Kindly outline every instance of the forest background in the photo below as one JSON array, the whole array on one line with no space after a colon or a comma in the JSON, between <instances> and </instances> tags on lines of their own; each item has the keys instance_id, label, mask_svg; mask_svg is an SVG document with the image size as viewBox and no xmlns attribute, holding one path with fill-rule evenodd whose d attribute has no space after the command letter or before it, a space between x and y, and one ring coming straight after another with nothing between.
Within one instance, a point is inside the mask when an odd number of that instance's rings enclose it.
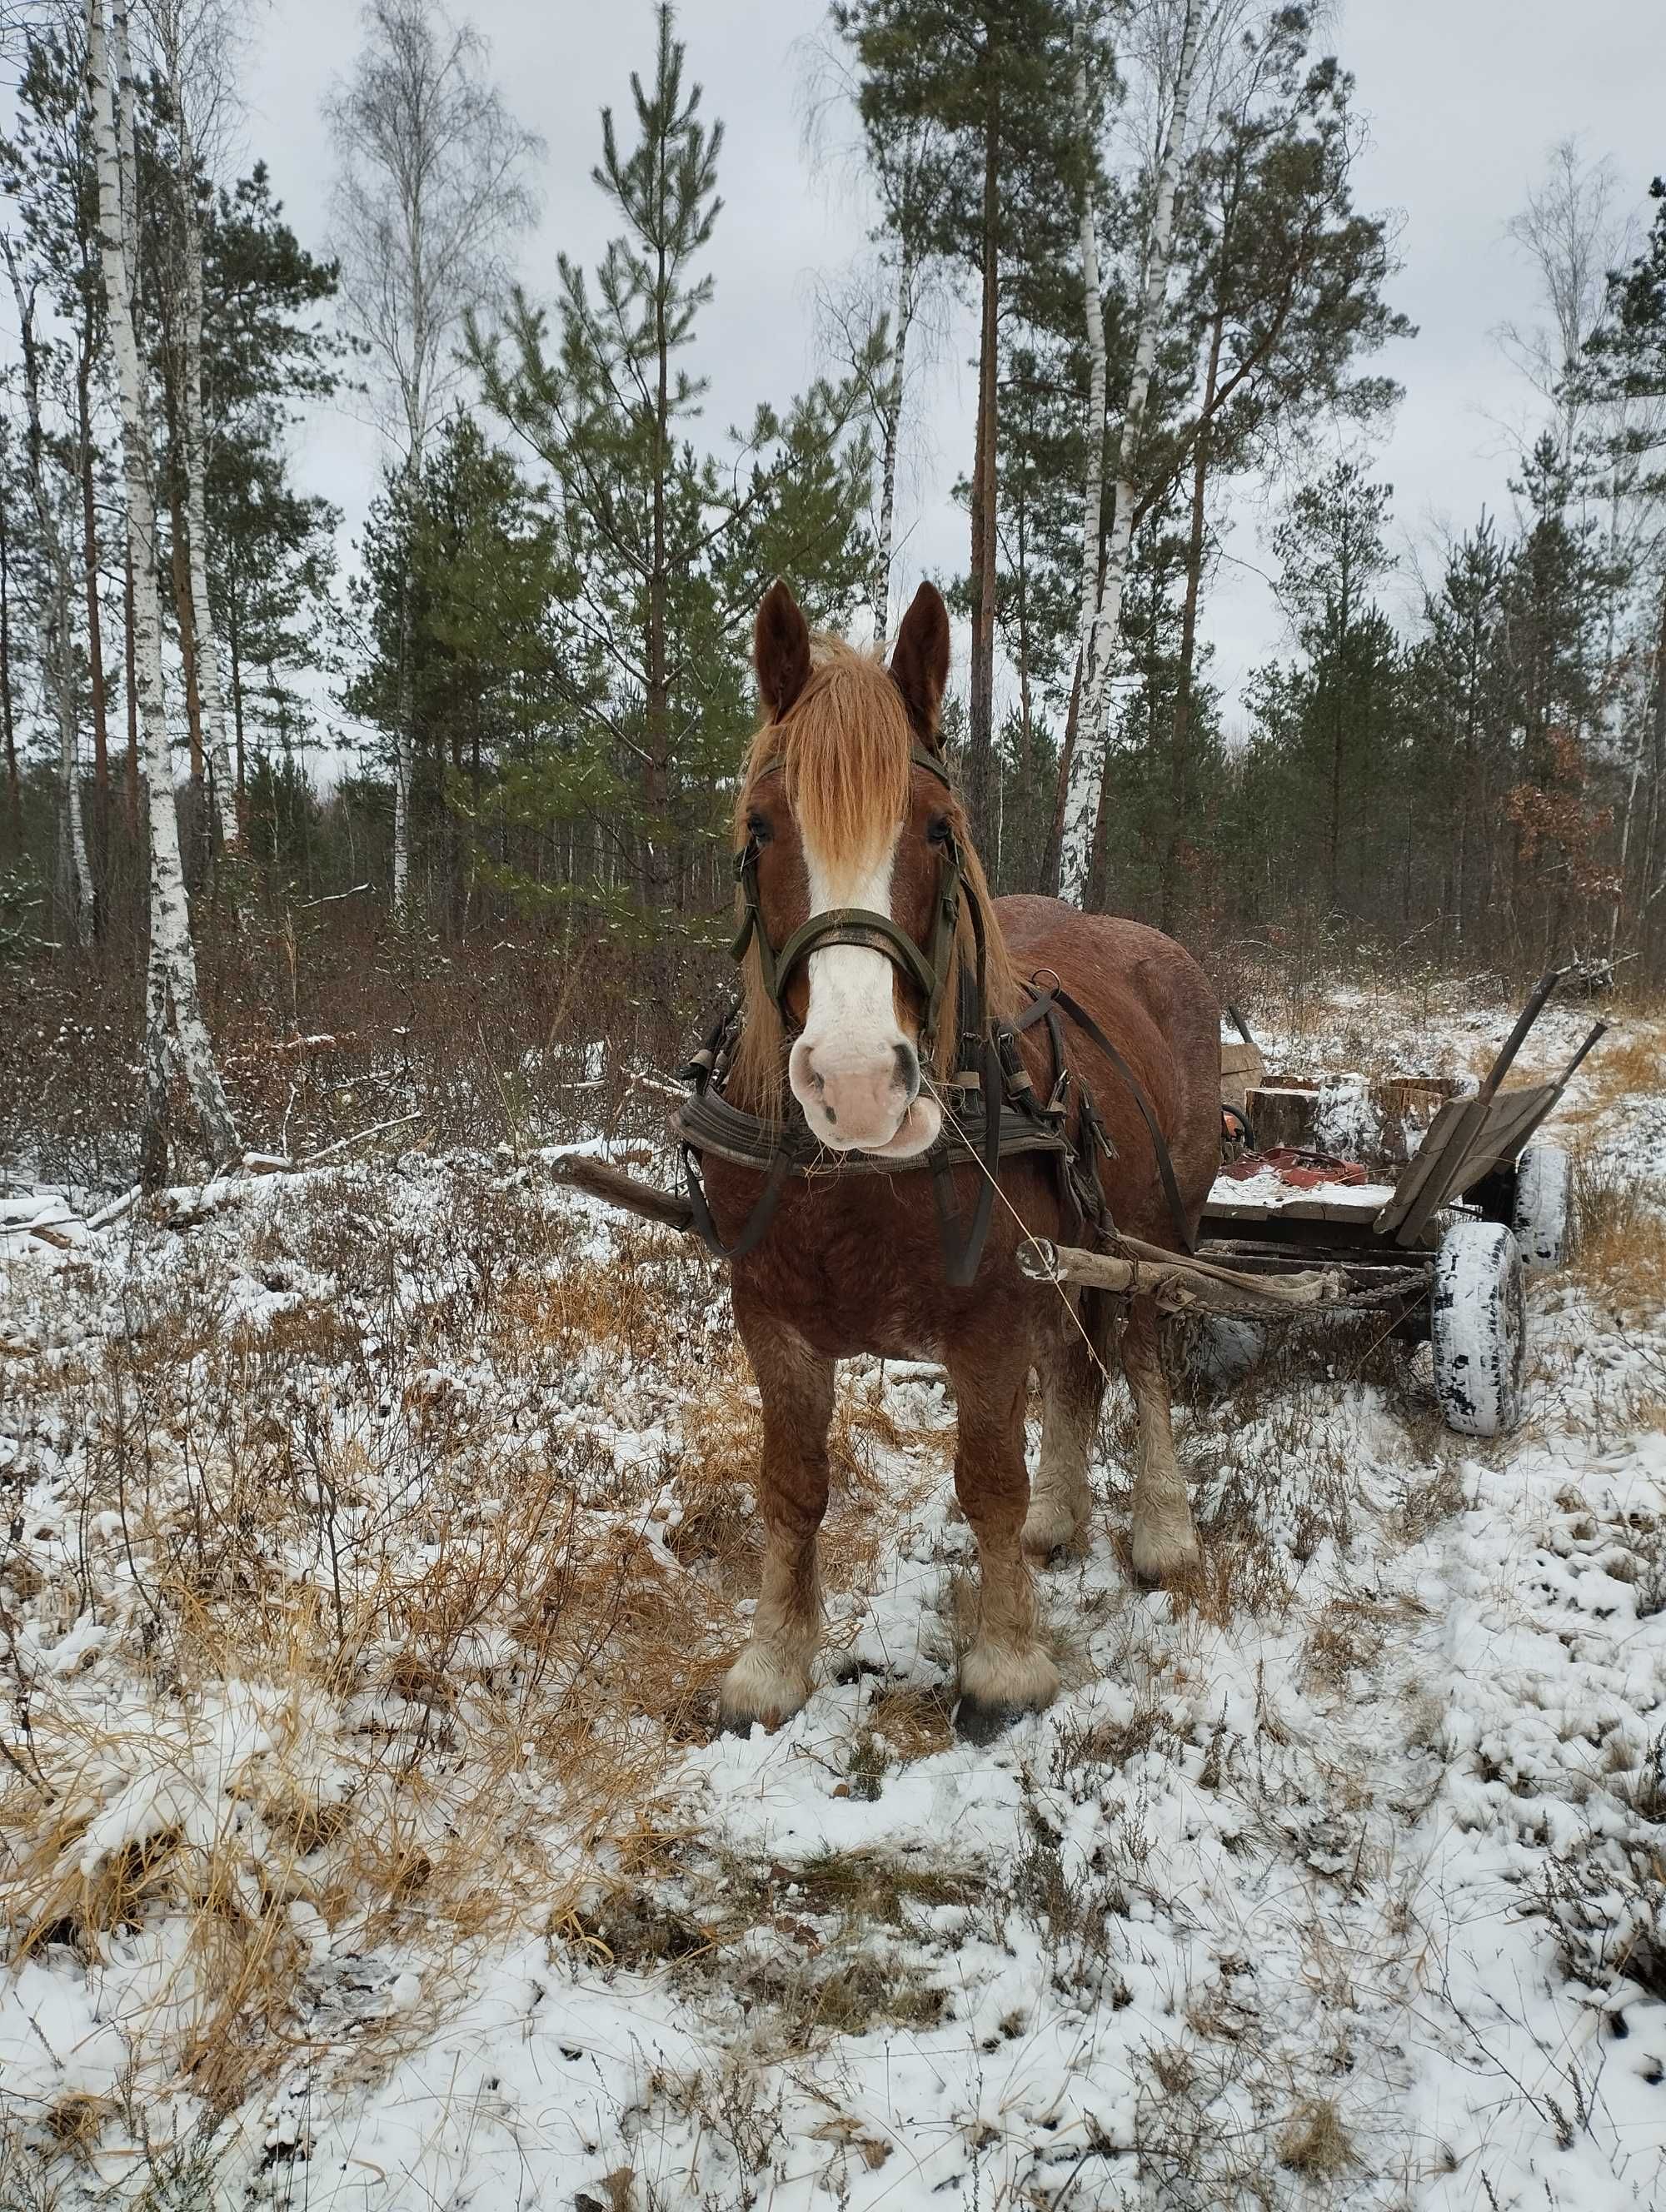
<instances>
[{"instance_id":1,"label":"forest background","mask_svg":"<svg viewBox=\"0 0 1666 2212\"><path fill-rule=\"evenodd\" d=\"M6 366L0 388L0 1018L52 1048L10 1060L6 1121L52 1133L70 1167L132 1139L153 1181L188 1150L222 1162L289 1124L313 1038L358 1039L368 1061L484 1054L504 1085L585 1023L663 1072L717 981L727 918L732 780L754 714L746 659L752 610L777 573L828 627L883 635L926 568L957 610L956 763L998 889L1049 890L1158 922L1191 944L1224 984L1268 961L1298 983L1376 962L1402 971L1516 974L1567 957L1646 985L1666 968L1666 216L1588 131L1539 150L1495 244L1520 270L1521 316L1493 334L1511 394L1494 421L1453 420L1453 447L1505 453L1504 502L1445 524L1397 511L1382 450L1419 365L1400 213L1359 190L1373 94L1336 59L1345 20L1247 0L842 2L767 65L800 165L777 189L854 210L855 260L794 270L806 374L777 383L782 346L765 344L743 409L713 241L756 210L726 204L725 82L702 86L702 10L631 19L591 143L541 144L537 98L506 93L483 37L427 0L373 0L324 107L332 187L316 235L295 228L236 17L217 0L44 1L5 11ZM1271 611L1254 665L1219 666L1213 614L1256 568ZM319 493L317 453L349 441L378 480L362 516ZM581 188L601 216L556 235Z\"/></svg>"}]
</instances>

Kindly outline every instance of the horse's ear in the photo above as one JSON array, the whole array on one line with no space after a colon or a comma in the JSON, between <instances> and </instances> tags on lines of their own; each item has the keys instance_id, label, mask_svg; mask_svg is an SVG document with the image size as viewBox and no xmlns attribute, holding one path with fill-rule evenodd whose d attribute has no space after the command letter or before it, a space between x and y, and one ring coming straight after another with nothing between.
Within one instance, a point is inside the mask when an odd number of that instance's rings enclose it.
<instances>
[{"instance_id":1,"label":"horse's ear","mask_svg":"<svg viewBox=\"0 0 1666 2212\"><path fill-rule=\"evenodd\" d=\"M934 750L940 750L938 731L939 717L949 671L951 640L948 614L940 593L931 582L921 583L902 623L890 663L890 674L901 693L916 738Z\"/></svg>"},{"instance_id":2,"label":"horse's ear","mask_svg":"<svg viewBox=\"0 0 1666 2212\"><path fill-rule=\"evenodd\" d=\"M786 583L776 579L763 599L755 624L754 662L760 694L773 720L781 720L796 702L811 674L810 633L802 613Z\"/></svg>"}]
</instances>

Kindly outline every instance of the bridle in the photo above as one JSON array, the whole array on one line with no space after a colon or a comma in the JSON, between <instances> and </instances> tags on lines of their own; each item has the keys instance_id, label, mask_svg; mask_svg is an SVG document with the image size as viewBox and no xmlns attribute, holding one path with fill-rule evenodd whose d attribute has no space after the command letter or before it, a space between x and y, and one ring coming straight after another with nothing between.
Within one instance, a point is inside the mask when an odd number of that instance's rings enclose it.
<instances>
[{"instance_id":1,"label":"bridle","mask_svg":"<svg viewBox=\"0 0 1666 2212\"><path fill-rule=\"evenodd\" d=\"M738 965L756 945L761 983L789 1036L799 1030L787 1004L787 990L799 966L818 950L841 944L877 951L922 994L918 1052L922 1073L933 1062L963 909L974 941L971 974L962 965L956 1005L957 1049L945 1090L958 1096L961 1109L927 1152L898 1163L859 1153L838 1158L840 1171L889 1173L929 1168L947 1284L965 1288L975 1279L989 1230L1002 1158L1026 1153L1052 1156L1062 1202L1094 1243L1115 1232L1093 1164L1096 1154L1114 1149L1085 1083L1074 1076L1065 1056L1060 1015L1082 1031L1110 1063L1131 1093L1149 1133L1161 1182L1182 1244L1195 1249L1169 1151L1149 1097L1121 1050L1054 975L1043 986L1039 973L1026 988L1031 1003L1014 1021L991 1017L988 989L988 918L967 876L962 849L952 824L939 842L942 856L927 946L923 947L889 915L860 908L836 908L812 916L776 948L763 918L758 872L763 842L751 835L733 860L745 914L730 949ZM768 1233L789 1176L823 1172L821 1148L804 1132L798 1136L733 1106L721 1095L741 1023L739 1001L728 1007L685 1071L691 1091L678 1116L678 1134L695 1230L716 1257L733 1261L749 1255ZM698 1157L708 1151L763 1173L763 1188L733 1244L724 1244L706 1199ZM1022 1032L1043 1022L1052 1046L1053 1081L1045 1098L1035 1091L1018 1042ZM974 1161L982 1170L976 1197L964 1218L954 1198L953 1170ZM915 744L910 760L953 792L952 780L940 759ZM1078 1118L1074 1140L1066 1127L1072 1103ZM757 781L781 772L778 762L762 770Z\"/></svg>"},{"instance_id":2,"label":"bridle","mask_svg":"<svg viewBox=\"0 0 1666 2212\"><path fill-rule=\"evenodd\" d=\"M744 961L750 945L757 945L761 983L789 1036L798 1030L787 1005L787 988L798 967L815 951L834 944L856 946L880 952L921 991L922 1001L918 1052L922 1068L932 1062L966 886L962 854L952 824L939 842L942 856L928 946L922 947L889 915L865 908L840 907L812 915L776 948L771 943L762 910L758 877L762 843L752 835L734 858L734 871L746 912L730 950L737 964ZM978 996L981 1012L984 994L983 922L976 897L965 898L979 951ZM911 761L952 790L952 780L942 763L918 744L912 749ZM779 762L763 771L757 781L781 773Z\"/></svg>"}]
</instances>

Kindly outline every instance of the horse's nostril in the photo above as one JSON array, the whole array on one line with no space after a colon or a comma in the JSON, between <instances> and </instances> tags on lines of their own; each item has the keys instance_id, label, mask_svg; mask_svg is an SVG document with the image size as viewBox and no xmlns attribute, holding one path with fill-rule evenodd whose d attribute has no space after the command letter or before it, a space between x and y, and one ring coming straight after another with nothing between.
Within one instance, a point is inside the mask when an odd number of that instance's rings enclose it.
<instances>
[{"instance_id":1,"label":"horse's nostril","mask_svg":"<svg viewBox=\"0 0 1666 2212\"><path fill-rule=\"evenodd\" d=\"M905 1041L898 1043L894 1048L898 1084L911 1102L918 1094L920 1085L920 1066L917 1055L913 1047Z\"/></svg>"}]
</instances>

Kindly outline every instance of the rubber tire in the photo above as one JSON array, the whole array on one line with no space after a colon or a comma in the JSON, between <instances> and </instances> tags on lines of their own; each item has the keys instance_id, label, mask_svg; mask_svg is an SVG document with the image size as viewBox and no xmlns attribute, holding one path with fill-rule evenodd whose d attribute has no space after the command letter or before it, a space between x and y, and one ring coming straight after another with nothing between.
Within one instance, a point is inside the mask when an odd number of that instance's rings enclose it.
<instances>
[{"instance_id":1,"label":"rubber tire","mask_svg":"<svg viewBox=\"0 0 1666 2212\"><path fill-rule=\"evenodd\" d=\"M1451 1224L1443 1235L1435 1259L1431 1304L1431 1343L1436 1399L1447 1425L1458 1434L1488 1438L1509 1432L1521 1416L1526 1345L1525 1271L1520 1246L1510 1228L1481 1219L1467 1217Z\"/></svg>"},{"instance_id":2,"label":"rubber tire","mask_svg":"<svg viewBox=\"0 0 1666 2212\"><path fill-rule=\"evenodd\" d=\"M1572 1163L1568 1154L1557 1146L1531 1146L1522 1153L1517 1167L1511 1224L1529 1275L1547 1273L1565 1264L1572 1245Z\"/></svg>"}]
</instances>

